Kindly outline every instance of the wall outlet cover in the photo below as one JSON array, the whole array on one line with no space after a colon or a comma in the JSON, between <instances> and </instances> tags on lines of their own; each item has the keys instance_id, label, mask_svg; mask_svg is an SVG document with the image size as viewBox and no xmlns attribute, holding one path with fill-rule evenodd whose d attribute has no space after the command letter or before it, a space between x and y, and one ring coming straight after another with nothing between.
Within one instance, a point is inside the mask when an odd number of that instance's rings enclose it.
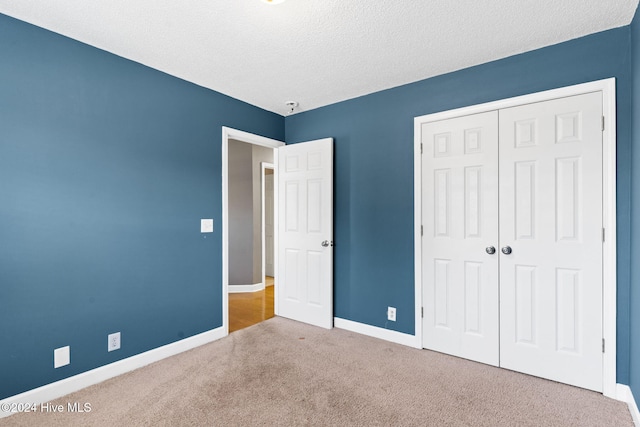
<instances>
[{"instance_id":1,"label":"wall outlet cover","mask_svg":"<svg viewBox=\"0 0 640 427\"><path fill-rule=\"evenodd\" d=\"M108 335L108 352L109 352L120 349L121 345L121 335L120 331L115 333L111 334Z\"/></svg>"},{"instance_id":2,"label":"wall outlet cover","mask_svg":"<svg viewBox=\"0 0 640 427\"><path fill-rule=\"evenodd\" d=\"M54 368L57 368L71 364L70 363L70 346L62 347L54 350Z\"/></svg>"},{"instance_id":3,"label":"wall outlet cover","mask_svg":"<svg viewBox=\"0 0 640 427\"><path fill-rule=\"evenodd\" d=\"M396 321L396 308L394 307L388 307L387 316L389 321Z\"/></svg>"}]
</instances>

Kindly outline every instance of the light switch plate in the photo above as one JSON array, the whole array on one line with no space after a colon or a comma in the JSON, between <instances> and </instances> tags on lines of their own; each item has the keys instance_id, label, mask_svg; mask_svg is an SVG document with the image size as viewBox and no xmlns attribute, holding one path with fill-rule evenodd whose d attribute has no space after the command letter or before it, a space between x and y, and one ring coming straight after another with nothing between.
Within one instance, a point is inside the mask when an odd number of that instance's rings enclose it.
<instances>
[{"instance_id":1,"label":"light switch plate","mask_svg":"<svg viewBox=\"0 0 640 427\"><path fill-rule=\"evenodd\" d=\"M213 219L201 219L201 233L212 233L213 231Z\"/></svg>"},{"instance_id":2,"label":"light switch plate","mask_svg":"<svg viewBox=\"0 0 640 427\"><path fill-rule=\"evenodd\" d=\"M71 364L70 363L70 346L59 348L54 350L54 368L57 368Z\"/></svg>"}]
</instances>

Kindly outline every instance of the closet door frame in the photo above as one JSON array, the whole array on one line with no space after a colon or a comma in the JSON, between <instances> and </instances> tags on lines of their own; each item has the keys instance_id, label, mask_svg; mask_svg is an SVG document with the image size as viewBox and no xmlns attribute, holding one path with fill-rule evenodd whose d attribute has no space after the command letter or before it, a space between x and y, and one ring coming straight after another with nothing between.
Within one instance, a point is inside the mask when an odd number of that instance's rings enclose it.
<instances>
[{"instance_id":1,"label":"closet door frame","mask_svg":"<svg viewBox=\"0 0 640 427\"><path fill-rule=\"evenodd\" d=\"M616 216L616 153L617 149L616 130L616 87L615 78L601 80L505 99L421 116L414 119L414 243L415 289L415 348L422 348L422 227L422 137L421 132L422 124L437 121L565 97L594 92L602 92L603 118L603 151L602 155L603 167L603 226L605 230L603 248L603 336L606 344L603 356L603 395L612 398L618 398L618 388L616 382L616 355L617 351L616 334L617 330L616 319L617 287L616 264L617 255L616 250L617 239Z\"/></svg>"}]
</instances>

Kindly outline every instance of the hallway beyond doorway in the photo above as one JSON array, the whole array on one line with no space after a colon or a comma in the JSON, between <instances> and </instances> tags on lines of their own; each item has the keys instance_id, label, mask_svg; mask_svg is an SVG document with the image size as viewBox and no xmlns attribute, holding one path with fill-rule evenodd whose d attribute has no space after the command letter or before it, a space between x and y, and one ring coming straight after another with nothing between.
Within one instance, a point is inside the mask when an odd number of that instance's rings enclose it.
<instances>
[{"instance_id":1,"label":"hallway beyond doorway","mask_svg":"<svg viewBox=\"0 0 640 427\"><path fill-rule=\"evenodd\" d=\"M274 317L274 278L266 275L265 280L265 289L260 291L243 293L229 293L229 333L254 325L270 318Z\"/></svg>"}]
</instances>

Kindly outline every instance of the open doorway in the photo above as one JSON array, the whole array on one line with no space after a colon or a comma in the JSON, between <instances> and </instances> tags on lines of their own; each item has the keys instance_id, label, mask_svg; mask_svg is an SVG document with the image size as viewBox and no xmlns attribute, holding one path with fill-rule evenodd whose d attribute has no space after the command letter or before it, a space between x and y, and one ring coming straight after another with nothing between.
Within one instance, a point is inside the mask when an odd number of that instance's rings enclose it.
<instances>
[{"instance_id":1,"label":"open doorway","mask_svg":"<svg viewBox=\"0 0 640 427\"><path fill-rule=\"evenodd\" d=\"M229 293L239 289L232 279L230 271L234 263L231 244L236 245L235 238L231 238L232 221L247 214L249 207L232 213L230 198L230 181L235 171L230 165L232 159L229 150L234 140L253 146L267 147L273 155L274 185L274 276L276 285L272 287L274 292L274 314L328 329L333 327L334 318L333 303L333 138L326 138L286 145L282 142L232 129L223 127L222 150L222 281L223 329L229 333ZM254 280L256 272L254 267L250 272L244 271L246 277L242 283ZM245 285L244 292L265 284L256 282ZM253 261L242 264L249 270L253 265ZM251 251L244 250L245 255Z\"/></svg>"},{"instance_id":2,"label":"open doorway","mask_svg":"<svg viewBox=\"0 0 640 427\"><path fill-rule=\"evenodd\" d=\"M223 305L224 309L223 322L229 332L239 330L272 317L276 314L275 305L275 296L277 292L275 222L277 222L274 180L276 166L274 156L275 148L284 144L280 142L230 129L223 128Z\"/></svg>"}]
</instances>

